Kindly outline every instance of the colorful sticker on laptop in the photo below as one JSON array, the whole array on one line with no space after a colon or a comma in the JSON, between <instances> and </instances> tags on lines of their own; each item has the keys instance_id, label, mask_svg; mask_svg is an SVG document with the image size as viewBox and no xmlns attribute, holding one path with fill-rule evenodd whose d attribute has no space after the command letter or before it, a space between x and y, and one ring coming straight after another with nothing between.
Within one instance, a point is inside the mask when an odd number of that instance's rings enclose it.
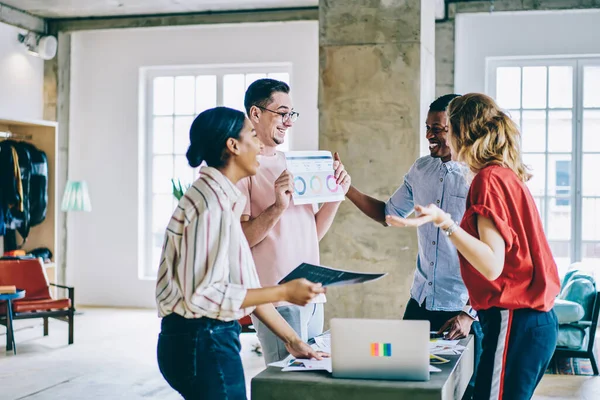
<instances>
[{"instance_id":1,"label":"colorful sticker on laptop","mask_svg":"<svg viewBox=\"0 0 600 400\"><path fill-rule=\"evenodd\" d=\"M376 357L391 357L392 353L391 343L371 343L371 356Z\"/></svg>"}]
</instances>

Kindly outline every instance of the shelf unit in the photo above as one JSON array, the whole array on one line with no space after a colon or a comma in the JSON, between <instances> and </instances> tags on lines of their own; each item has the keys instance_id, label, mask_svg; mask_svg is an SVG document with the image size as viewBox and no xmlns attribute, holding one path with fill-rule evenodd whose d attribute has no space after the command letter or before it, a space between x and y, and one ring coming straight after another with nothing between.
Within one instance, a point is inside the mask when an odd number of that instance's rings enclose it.
<instances>
[{"instance_id":1,"label":"shelf unit","mask_svg":"<svg viewBox=\"0 0 600 400\"><path fill-rule=\"evenodd\" d=\"M45 220L39 225L32 227L26 242L23 248L26 252L39 247L46 247L53 253L52 268L47 268L48 272L55 271L54 265L60 265L57 260L62 256L57 253L58 244L57 222L58 212L58 195L56 186L57 178L57 158L58 154L57 123L49 121L37 121L15 120L8 118L0 118L0 132L9 132L21 136L29 136L31 139L8 138L17 141L27 141L46 153L48 164L48 200L46 216ZM3 238L0 236L0 254L3 254ZM50 272L49 277L50 281L56 281L55 273ZM22 239L17 232L17 239L20 244Z\"/></svg>"}]
</instances>

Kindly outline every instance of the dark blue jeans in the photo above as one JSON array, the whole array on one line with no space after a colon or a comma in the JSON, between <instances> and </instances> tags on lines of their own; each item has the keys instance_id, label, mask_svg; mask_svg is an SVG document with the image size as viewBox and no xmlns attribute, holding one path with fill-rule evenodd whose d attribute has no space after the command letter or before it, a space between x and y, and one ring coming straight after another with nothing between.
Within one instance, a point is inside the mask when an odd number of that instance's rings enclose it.
<instances>
[{"instance_id":1,"label":"dark blue jeans","mask_svg":"<svg viewBox=\"0 0 600 400\"><path fill-rule=\"evenodd\" d=\"M542 378L556 347L558 331L558 323L554 311L542 312L531 309L508 310L495 308L479 311L479 315L483 329L483 351L475 385L474 399L530 400L536 387Z\"/></svg>"},{"instance_id":2,"label":"dark blue jeans","mask_svg":"<svg viewBox=\"0 0 600 400\"><path fill-rule=\"evenodd\" d=\"M244 373L240 355L241 347L239 336L241 328L237 321L225 322L208 318L186 319L174 313L162 319L157 349L157 355L159 368L163 376L172 388L176 390L187 400L205 399L210 400L246 400L246 393Z\"/></svg>"}]
</instances>

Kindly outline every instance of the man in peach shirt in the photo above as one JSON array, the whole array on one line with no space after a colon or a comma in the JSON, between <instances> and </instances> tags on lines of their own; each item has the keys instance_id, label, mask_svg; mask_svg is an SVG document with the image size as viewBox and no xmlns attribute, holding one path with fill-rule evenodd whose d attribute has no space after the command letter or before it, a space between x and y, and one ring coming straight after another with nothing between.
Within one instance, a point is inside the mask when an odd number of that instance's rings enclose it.
<instances>
[{"instance_id":1,"label":"man in peach shirt","mask_svg":"<svg viewBox=\"0 0 600 400\"><path fill-rule=\"evenodd\" d=\"M238 182L238 186L248 200L241 218L243 230L251 247L260 281L263 286L275 285L301 263L319 264L319 242L329 230L341 202L324 203L319 209L314 205L294 205L292 200L293 186L293 177L286 169L285 155L275 148L284 142L287 131L299 115L293 110L289 87L286 83L271 79L261 79L251 84L247 90L244 101L247 114L254 126L258 137L265 147L259 159L260 165L257 175ZM324 295L319 295L314 302L304 307L284 303L275 305L280 314L305 341L322 333L324 322L323 304L326 300ZM288 355L285 344L253 315L252 319L262 346L266 363L280 361ZM335 176L346 194L352 182L336 153L334 162Z\"/></svg>"}]
</instances>

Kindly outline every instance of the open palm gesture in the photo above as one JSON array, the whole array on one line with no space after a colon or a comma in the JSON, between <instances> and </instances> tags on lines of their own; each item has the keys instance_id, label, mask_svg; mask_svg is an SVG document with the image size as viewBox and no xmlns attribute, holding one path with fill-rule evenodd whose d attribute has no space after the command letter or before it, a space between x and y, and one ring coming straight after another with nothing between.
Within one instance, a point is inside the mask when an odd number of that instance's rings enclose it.
<instances>
[{"instance_id":1,"label":"open palm gesture","mask_svg":"<svg viewBox=\"0 0 600 400\"><path fill-rule=\"evenodd\" d=\"M431 222L438 226L451 217L433 203L427 206L416 205L414 208L417 216L413 218L405 218L389 215L386 216L386 221L390 226L401 227L418 227Z\"/></svg>"}]
</instances>

